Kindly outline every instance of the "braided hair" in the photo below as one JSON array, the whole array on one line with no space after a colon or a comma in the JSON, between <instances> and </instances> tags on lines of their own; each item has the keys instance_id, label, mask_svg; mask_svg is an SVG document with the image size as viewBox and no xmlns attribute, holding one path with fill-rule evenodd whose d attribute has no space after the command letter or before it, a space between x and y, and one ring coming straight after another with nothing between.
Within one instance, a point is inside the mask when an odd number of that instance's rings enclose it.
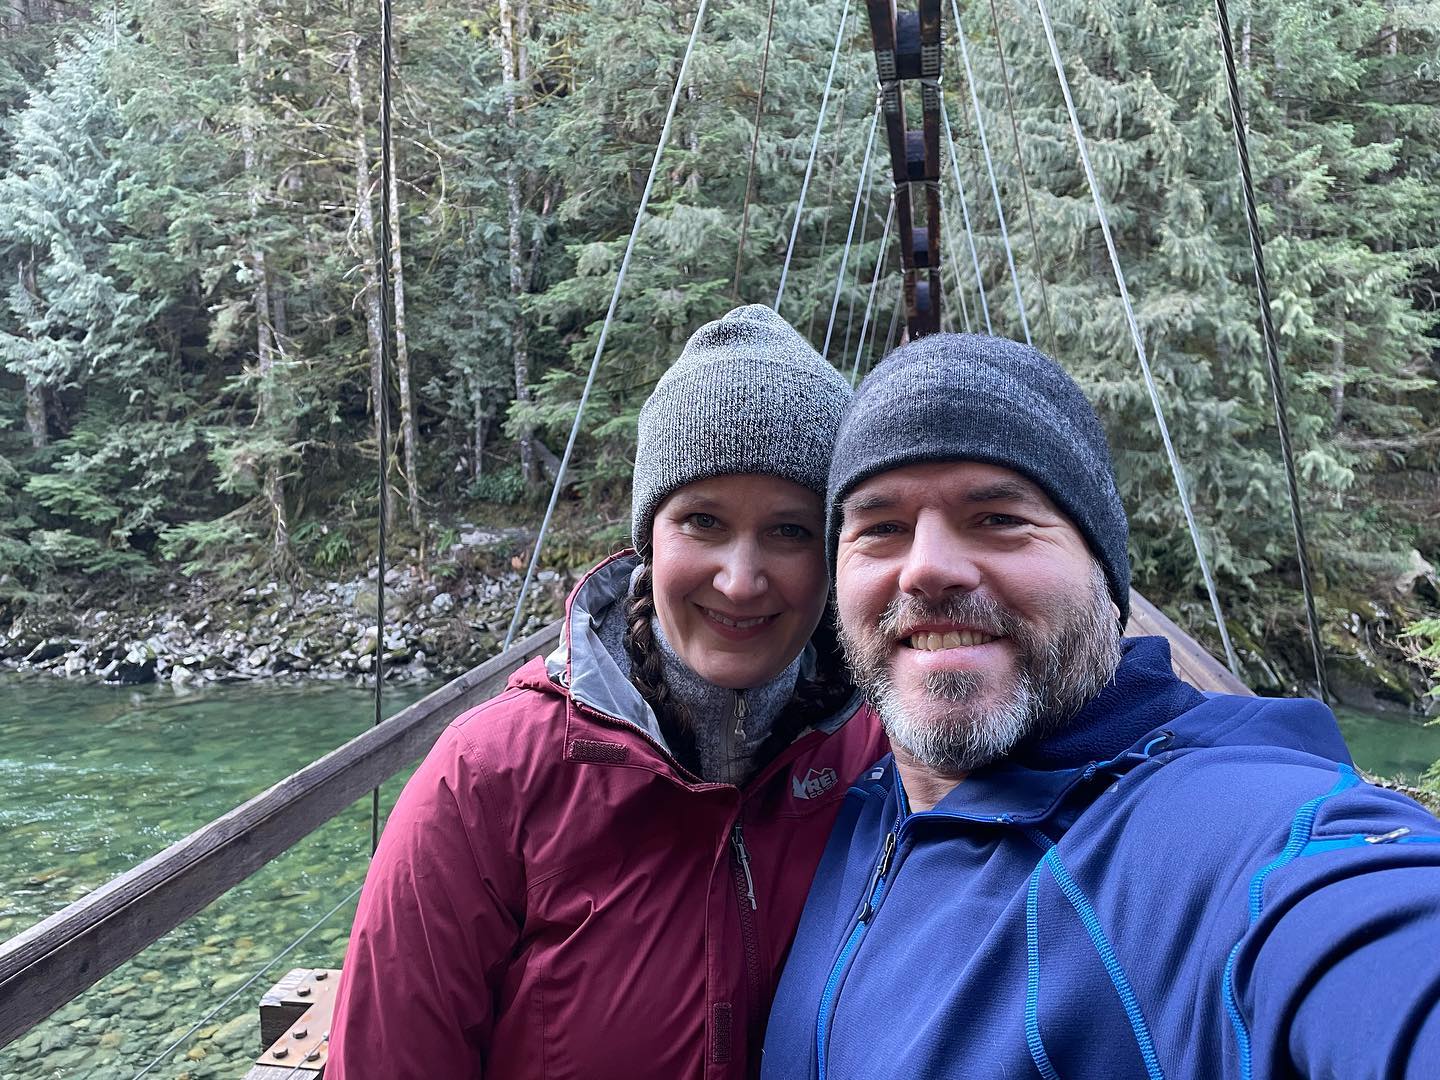
<instances>
[{"instance_id":1,"label":"braided hair","mask_svg":"<svg viewBox=\"0 0 1440 1080\"><path fill-rule=\"evenodd\" d=\"M636 578L627 602L624 644L630 659L630 680L653 710L671 753L683 769L700 776L700 765L693 720L683 702L674 696L665 680L661 653L655 641L652 620L656 611L653 590L653 572L648 551L641 554L643 570ZM843 661L829 607L811 639L818 653L814 676L798 678L794 693L756 753L755 766L758 771L793 742L801 730L836 713L855 691Z\"/></svg>"}]
</instances>

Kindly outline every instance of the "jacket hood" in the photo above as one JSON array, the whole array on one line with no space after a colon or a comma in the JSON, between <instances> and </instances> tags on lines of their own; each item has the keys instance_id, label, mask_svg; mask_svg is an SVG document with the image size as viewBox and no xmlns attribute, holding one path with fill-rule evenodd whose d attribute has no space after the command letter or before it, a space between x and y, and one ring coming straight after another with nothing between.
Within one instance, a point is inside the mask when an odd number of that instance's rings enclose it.
<instances>
[{"instance_id":1,"label":"jacket hood","mask_svg":"<svg viewBox=\"0 0 1440 1080\"><path fill-rule=\"evenodd\" d=\"M614 607L628 598L632 577L641 564L639 556L629 549L607 558L586 574L569 596L559 645L546 659L546 669L553 680L566 689L574 702L632 724L662 746L667 743L652 709L600 640L597 628ZM859 704L858 692L837 712L812 727L830 734L839 729L855 712ZM816 652L808 645L802 660L801 677L813 676Z\"/></svg>"},{"instance_id":2,"label":"jacket hood","mask_svg":"<svg viewBox=\"0 0 1440 1080\"><path fill-rule=\"evenodd\" d=\"M1010 758L972 773L937 805L936 810L971 818L1023 822L1041 821L1059 808L1074 787L1100 771L1117 777L1161 752L1240 746L1281 747L1334 762L1353 764L1331 711L1318 701L1290 701L1291 709L1269 709L1267 699L1204 693L1181 681L1173 672L1169 642L1161 636L1123 639L1122 658L1113 680L1059 731L1018 749Z\"/></svg>"}]
</instances>

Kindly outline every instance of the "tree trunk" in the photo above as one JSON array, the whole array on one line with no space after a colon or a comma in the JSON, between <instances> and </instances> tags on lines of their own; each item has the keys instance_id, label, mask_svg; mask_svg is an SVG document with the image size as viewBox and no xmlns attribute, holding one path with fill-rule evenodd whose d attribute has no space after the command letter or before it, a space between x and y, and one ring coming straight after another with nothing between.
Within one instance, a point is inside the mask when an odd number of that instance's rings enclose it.
<instances>
[{"instance_id":1,"label":"tree trunk","mask_svg":"<svg viewBox=\"0 0 1440 1080\"><path fill-rule=\"evenodd\" d=\"M348 91L356 122L354 145L356 219L360 233L355 249L360 260L363 284L361 298L364 312L370 358L371 392L377 453L381 450L381 426L382 410L386 409L386 390L383 377L383 336L378 264L375 240L375 224L371 200L371 179L364 102L359 71L359 34L352 33L349 38L347 57Z\"/></svg>"},{"instance_id":2,"label":"tree trunk","mask_svg":"<svg viewBox=\"0 0 1440 1080\"><path fill-rule=\"evenodd\" d=\"M522 211L518 171L513 151L506 163L506 184L508 212L510 291L513 308L512 327L512 352L517 404L523 408L531 401L529 382L528 341L520 303L524 288L525 270L522 251ZM513 138L518 131L518 112L516 96L516 50L515 13L512 0L499 0L499 49L504 89L507 127ZM521 425L518 437L522 478L527 487L536 486L538 479L531 429L527 422Z\"/></svg>"},{"instance_id":3,"label":"tree trunk","mask_svg":"<svg viewBox=\"0 0 1440 1080\"><path fill-rule=\"evenodd\" d=\"M45 383L37 378L24 375L25 423L33 449L42 449L48 445L48 413ZM35 277L35 263L32 253L19 267L19 287L32 298L37 296L38 287Z\"/></svg>"},{"instance_id":4,"label":"tree trunk","mask_svg":"<svg viewBox=\"0 0 1440 1080\"><path fill-rule=\"evenodd\" d=\"M511 31L516 61L516 79L526 94L532 90L528 45L528 38L531 31L529 4L529 0L514 0L514 18Z\"/></svg>"},{"instance_id":5,"label":"tree trunk","mask_svg":"<svg viewBox=\"0 0 1440 1080\"><path fill-rule=\"evenodd\" d=\"M270 284L265 251L257 236L249 254L254 282L252 297L256 329L258 383L257 418L272 425L277 424L275 385L275 342L270 295ZM251 110L256 105L246 13L243 9L237 17L237 62L242 78L242 99L240 133L249 217L252 224L259 218L261 181L259 176L260 160L257 135ZM278 461L267 461L263 491L272 519L271 557L278 565L287 565L289 560L288 524L286 519L284 485Z\"/></svg>"},{"instance_id":6,"label":"tree trunk","mask_svg":"<svg viewBox=\"0 0 1440 1080\"><path fill-rule=\"evenodd\" d=\"M1337 319L1335 340L1332 353L1332 379L1331 392L1332 432L1338 432L1342 426L1346 391L1345 352L1345 319L1341 317Z\"/></svg>"},{"instance_id":7,"label":"tree trunk","mask_svg":"<svg viewBox=\"0 0 1440 1080\"><path fill-rule=\"evenodd\" d=\"M417 439L406 329L406 316L397 160L393 139L390 144L389 181L386 202L391 234L391 264L395 342L396 346L395 359L400 398L400 424L409 521L413 529L419 530L421 521L416 464L416 445Z\"/></svg>"},{"instance_id":8,"label":"tree trunk","mask_svg":"<svg viewBox=\"0 0 1440 1080\"><path fill-rule=\"evenodd\" d=\"M27 431L30 437L32 449L42 449L48 445L48 420L44 385L27 378L25 380L25 422Z\"/></svg>"},{"instance_id":9,"label":"tree trunk","mask_svg":"<svg viewBox=\"0 0 1440 1080\"><path fill-rule=\"evenodd\" d=\"M485 393L477 378L471 376L470 398L472 421L472 478L478 481L483 475L483 454L490 420L490 416L485 399Z\"/></svg>"}]
</instances>

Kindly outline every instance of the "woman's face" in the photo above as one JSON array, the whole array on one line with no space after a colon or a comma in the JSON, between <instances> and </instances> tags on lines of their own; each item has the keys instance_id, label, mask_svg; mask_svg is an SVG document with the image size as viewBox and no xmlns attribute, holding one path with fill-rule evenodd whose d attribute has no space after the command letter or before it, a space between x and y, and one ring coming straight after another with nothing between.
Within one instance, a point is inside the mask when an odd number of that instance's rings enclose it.
<instances>
[{"instance_id":1,"label":"woman's face","mask_svg":"<svg viewBox=\"0 0 1440 1080\"><path fill-rule=\"evenodd\" d=\"M824 555L824 515L822 498L796 483L768 475L734 474L690 483L672 493L655 512L652 536L653 596L663 632L686 664L706 681L730 689L749 689L773 679L792 662L812 635L824 610L828 585Z\"/></svg>"}]
</instances>

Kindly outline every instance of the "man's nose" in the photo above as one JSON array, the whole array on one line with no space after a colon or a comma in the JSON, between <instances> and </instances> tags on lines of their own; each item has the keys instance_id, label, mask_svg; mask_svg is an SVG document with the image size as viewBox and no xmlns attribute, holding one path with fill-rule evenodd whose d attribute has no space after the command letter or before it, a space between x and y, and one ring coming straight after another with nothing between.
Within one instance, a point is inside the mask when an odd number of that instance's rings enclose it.
<instances>
[{"instance_id":1,"label":"man's nose","mask_svg":"<svg viewBox=\"0 0 1440 1080\"><path fill-rule=\"evenodd\" d=\"M740 540L728 546L713 581L716 590L736 605L743 605L761 598L769 589L768 576L761 554L756 545L748 541Z\"/></svg>"},{"instance_id":2,"label":"man's nose","mask_svg":"<svg viewBox=\"0 0 1440 1080\"><path fill-rule=\"evenodd\" d=\"M982 574L973 552L956 529L943 519L930 515L922 515L915 524L912 540L897 584L902 592L935 601L955 592L969 592L980 586Z\"/></svg>"}]
</instances>

